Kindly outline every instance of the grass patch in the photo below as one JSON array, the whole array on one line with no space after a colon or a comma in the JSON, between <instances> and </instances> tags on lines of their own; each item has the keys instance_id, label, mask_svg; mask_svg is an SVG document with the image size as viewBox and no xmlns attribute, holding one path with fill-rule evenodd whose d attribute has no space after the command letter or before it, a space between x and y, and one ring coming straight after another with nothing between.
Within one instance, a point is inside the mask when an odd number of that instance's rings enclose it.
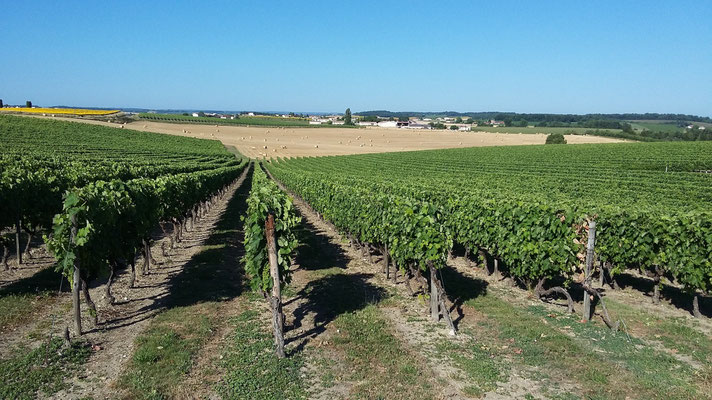
<instances>
[{"instance_id":1,"label":"grass patch","mask_svg":"<svg viewBox=\"0 0 712 400\"><path fill-rule=\"evenodd\" d=\"M331 346L337 351L344 354L346 364L350 367L341 372L346 381L354 382L349 398L386 399L425 399L433 397L432 378L424 360L408 352L404 346L392 333L377 307L372 304L360 310L343 314L334 320L334 327L340 332L333 334Z\"/></svg>"},{"instance_id":2,"label":"grass patch","mask_svg":"<svg viewBox=\"0 0 712 400\"><path fill-rule=\"evenodd\" d=\"M57 291L60 286L61 275L55 272L53 268L49 267L39 271L31 276L12 283L0 290L0 331L4 331L8 329L26 322L32 319L34 314L55 300L57 296ZM68 284L65 281L64 290L69 288Z\"/></svg>"},{"instance_id":3,"label":"grass patch","mask_svg":"<svg viewBox=\"0 0 712 400\"><path fill-rule=\"evenodd\" d=\"M465 343L444 340L436 343L436 350L441 356L450 358L458 368L466 374L466 381L471 384L465 388L466 394L479 397L485 393L495 390L497 386L497 382L505 382L507 375L503 368L502 361L497 359L497 354L491 351L487 348L479 345L473 341L469 341Z\"/></svg>"},{"instance_id":4,"label":"grass patch","mask_svg":"<svg viewBox=\"0 0 712 400\"><path fill-rule=\"evenodd\" d=\"M343 268L339 267L333 267L329 268L323 269L318 269L310 271L309 270L310 278L315 279L317 279L333 275L343 274L344 270Z\"/></svg>"},{"instance_id":5,"label":"grass patch","mask_svg":"<svg viewBox=\"0 0 712 400\"><path fill-rule=\"evenodd\" d=\"M215 305L207 303L190 307L177 307L164 312L156 316L150 327L137 339L136 346L132 359L120 382L128 391L128 397L132 398L153 399L171 398L172 390L180 383L191 368L193 358L212 334L216 320Z\"/></svg>"},{"instance_id":6,"label":"grass patch","mask_svg":"<svg viewBox=\"0 0 712 400\"><path fill-rule=\"evenodd\" d=\"M51 395L66 387L64 380L68 376L88 359L91 350L84 343L74 342L70 348L63 348L63 341L59 337L54 339L33 350L24 347L16 348L11 358L0 360L0 398L7 399L34 399L41 393Z\"/></svg>"},{"instance_id":7,"label":"grass patch","mask_svg":"<svg viewBox=\"0 0 712 400\"><path fill-rule=\"evenodd\" d=\"M635 338L630 343L624 333L615 334L604 328L591 324L580 324L575 316L548 312L543 306L534 306L524 309L515 307L492 295L478 297L467 302L471 306L486 315L488 321L483 325L495 325L497 337L502 341L510 341L517 362L545 371L555 379L558 375L577 383L583 389L585 397L596 398L646 398L691 399L709 398L710 394L703 391L695 385L693 372L689 366L662 352L656 351Z\"/></svg>"},{"instance_id":8,"label":"grass patch","mask_svg":"<svg viewBox=\"0 0 712 400\"><path fill-rule=\"evenodd\" d=\"M647 312L610 299L606 299L606 304L610 311L624 320L635 335L646 340L659 341L667 348L689 356L693 359L702 363L712 365L712 338L691 327L688 320L684 318L669 318Z\"/></svg>"},{"instance_id":9,"label":"grass patch","mask_svg":"<svg viewBox=\"0 0 712 400\"><path fill-rule=\"evenodd\" d=\"M639 131L644 130L649 130L655 132L664 132L669 133L680 132L684 131L684 128L678 127L676 123L665 123L643 122L635 122L631 121L631 125L634 129Z\"/></svg>"},{"instance_id":10,"label":"grass patch","mask_svg":"<svg viewBox=\"0 0 712 400\"><path fill-rule=\"evenodd\" d=\"M227 372L217 387L217 391L223 398L236 399L306 399L307 395L304 387L300 370L303 365L303 359L301 355L297 354L284 359L277 358L274 352L273 336L268 327L261 326L258 313L253 310L247 310L231 321L235 329L227 349L223 354L222 365Z\"/></svg>"}]
</instances>

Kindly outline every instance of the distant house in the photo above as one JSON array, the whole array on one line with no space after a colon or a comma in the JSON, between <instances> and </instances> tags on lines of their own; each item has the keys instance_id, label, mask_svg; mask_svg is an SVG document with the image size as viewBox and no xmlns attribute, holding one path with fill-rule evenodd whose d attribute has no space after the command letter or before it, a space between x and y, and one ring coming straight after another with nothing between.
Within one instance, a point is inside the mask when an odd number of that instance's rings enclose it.
<instances>
[{"instance_id":1,"label":"distant house","mask_svg":"<svg viewBox=\"0 0 712 400\"><path fill-rule=\"evenodd\" d=\"M317 120L313 120L309 121L309 124L312 125L321 125L322 123L321 121Z\"/></svg>"},{"instance_id":2,"label":"distant house","mask_svg":"<svg viewBox=\"0 0 712 400\"><path fill-rule=\"evenodd\" d=\"M693 125L689 125L688 124L687 129L693 129Z\"/></svg>"},{"instance_id":3,"label":"distant house","mask_svg":"<svg viewBox=\"0 0 712 400\"><path fill-rule=\"evenodd\" d=\"M398 127L398 122L396 121L382 121L377 123L379 127L388 128L394 128Z\"/></svg>"},{"instance_id":4,"label":"distant house","mask_svg":"<svg viewBox=\"0 0 712 400\"><path fill-rule=\"evenodd\" d=\"M461 131L471 131L471 127L466 125L460 125L459 127L458 125L458 130Z\"/></svg>"},{"instance_id":5,"label":"distant house","mask_svg":"<svg viewBox=\"0 0 712 400\"><path fill-rule=\"evenodd\" d=\"M704 130L707 129L703 126L701 126L697 129L702 130Z\"/></svg>"},{"instance_id":6,"label":"distant house","mask_svg":"<svg viewBox=\"0 0 712 400\"><path fill-rule=\"evenodd\" d=\"M367 121L359 121L358 124L358 126L378 126L378 124L377 122Z\"/></svg>"},{"instance_id":7,"label":"distant house","mask_svg":"<svg viewBox=\"0 0 712 400\"><path fill-rule=\"evenodd\" d=\"M195 117L199 117L199 114L196 112L195 112L191 114L193 115L191 116Z\"/></svg>"},{"instance_id":8,"label":"distant house","mask_svg":"<svg viewBox=\"0 0 712 400\"><path fill-rule=\"evenodd\" d=\"M430 129L430 127L428 125L415 123L410 123L409 125L404 127L404 128L411 129Z\"/></svg>"},{"instance_id":9,"label":"distant house","mask_svg":"<svg viewBox=\"0 0 712 400\"><path fill-rule=\"evenodd\" d=\"M505 125L504 121L490 120L488 124L494 127L498 126L502 126Z\"/></svg>"},{"instance_id":10,"label":"distant house","mask_svg":"<svg viewBox=\"0 0 712 400\"><path fill-rule=\"evenodd\" d=\"M255 116L254 112L248 112L247 115L250 116Z\"/></svg>"}]
</instances>

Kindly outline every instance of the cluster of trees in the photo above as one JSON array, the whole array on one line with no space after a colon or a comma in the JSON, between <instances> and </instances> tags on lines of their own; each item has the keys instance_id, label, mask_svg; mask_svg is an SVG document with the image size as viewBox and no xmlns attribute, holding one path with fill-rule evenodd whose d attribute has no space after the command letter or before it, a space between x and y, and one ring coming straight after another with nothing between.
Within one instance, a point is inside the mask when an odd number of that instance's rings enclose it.
<instances>
[{"instance_id":1,"label":"cluster of trees","mask_svg":"<svg viewBox=\"0 0 712 400\"><path fill-rule=\"evenodd\" d=\"M701 141L712 140L712 129L698 130L700 129L685 129L684 131L664 132L659 132L647 130L644 130L636 134L641 137L655 140L666 141Z\"/></svg>"},{"instance_id":2,"label":"cluster of trees","mask_svg":"<svg viewBox=\"0 0 712 400\"><path fill-rule=\"evenodd\" d=\"M560 126L555 124L564 124L562 126L568 126L593 120L623 121L628 120L665 120L699 122L712 123L712 118L685 114L632 113L612 114L553 114L531 113L499 112L473 112L463 113L451 111L437 112L395 112L384 110L377 110L373 111L358 112L358 116L379 116L385 118L399 118L402 116L410 116L422 118L429 117L459 117L463 118L468 117L474 120L486 121L491 119L505 121L525 121L536 124L543 122L556 125L546 125L549 126Z\"/></svg>"},{"instance_id":3,"label":"cluster of trees","mask_svg":"<svg viewBox=\"0 0 712 400\"><path fill-rule=\"evenodd\" d=\"M555 133L548 135L548 136L545 143L548 144L566 144L567 142L563 134L559 133Z\"/></svg>"},{"instance_id":4,"label":"cluster of trees","mask_svg":"<svg viewBox=\"0 0 712 400\"><path fill-rule=\"evenodd\" d=\"M712 140L712 130L687 129L683 131L676 131L672 132L644 130L639 132L631 130L625 130L621 132L615 131L595 129L597 130L588 130L584 132L585 134L631 140L648 142L659 141L705 141ZM565 134L580 134L572 131Z\"/></svg>"},{"instance_id":5,"label":"cluster of trees","mask_svg":"<svg viewBox=\"0 0 712 400\"><path fill-rule=\"evenodd\" d=\"M350 108L348 108L345 110L344 117L344 125L354 125L353 121L352 120L352 116Z\"/></svg>"}]
</instances>

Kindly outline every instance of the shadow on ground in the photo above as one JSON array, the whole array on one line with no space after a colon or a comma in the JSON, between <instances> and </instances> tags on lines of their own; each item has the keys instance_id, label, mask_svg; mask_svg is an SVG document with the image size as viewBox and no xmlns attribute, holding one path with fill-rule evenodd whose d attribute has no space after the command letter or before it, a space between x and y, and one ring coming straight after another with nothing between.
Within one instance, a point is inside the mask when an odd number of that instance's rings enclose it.
<instances>
[{"instance_id":1,"label":"shadow on ground","mask_svg":"<svg viewBox=\"0 0 712 400\"><path fill-rule=\"evenodd\" d=\"M452 322L457 326L464 317L464 311L462 306L468 301L478 297L487 295L488 282L481 279L468 276L462 273L450 266L446 266L440 270L442 283L447 294L454 304L449 312L456 311L458 315Z\"/></svg>"},{"instance_id":2,"label":"shadow on ground","mask_svg":"<svg viewBox=\"0 0 712 400\"><path fill-rule=\"evenodd\" d=\"M296 261L300 267L316 277L294 296L286 301L285 306L301 299L301 304L293 311L294 319L292 325L287 327L287 331L302 330L299 334L288 338L287 343L299 342L291 353L301 352L308 341L325 331L327 325L340 315L362 309L371 304L377 303L387 296L387 291L368 282L374 275L369 273L348 274L343 272L349 262L349 258L340 246L331 242L328 236L324 234L303 216L303 220L299 234L301 244ZM313 324L304 326L307 315L313 317Z\"/></svg>"},{"instance_id":3,"label":"shadow on ground","mask_svg":"<svg viewBox=\"0 0 712 400\"><path fill-rule=\"evenodd\" d=\"M54 270L54 266L40 270L31 276L13 282L0 289L0 297L9 295L40 294L59 291L60 287L62 292L68 292L70 288L67 280L62 277L62 275Z\"/></svg>"},{"instance_id":4,"label":"shadow on ground","mask_svg":"<svg viewBox=\"0 0 712 400\"><path fill-rule=\"evenodd\" d=\"M373 274L362 273L352 274L334 273L309 282L296 296L304 301L293 311L294 323L286 329L291 330L303 328L303 332L290 338L286 343L301 341L291 353L300 352L309 340L325 331L327 324L336 319L339 315L363 309L368 305L377 303L387 296L387 292L383 289L368 282L372 278ZM306 315L313 315L313 325L304 327L303 323Z\"/></svg>"},{"instance_id":5,"label":"shadow on ground","mask_svg":"<svg viewBox=\"0 0 712 400\"><path fill-rule=\"evenodd\" d=\"M302 215L302 221L297 231L297 236L300 242L295 261L301 268L308 270L316 270L336 267L345 269L348 263L348 259L340 246L333 245L330 241L328 236L324 234L315 226Z\"/></svg>"},{"instance_id":6,"label":"shadow on ground","mask_svg":"<svg viewBox=\"0 0 712 400\"><path fill-rule=\"evenodd\" d=\"M228 301L240 295L244 290L243 271L240 259L244 254L242 224L240 218L246 211L246 201L251 185L251 175L250 173L229 201L225 210L210 235L202 245L203 250L193 256L179 273L169 279L166 289L167 296L157 298L151 305L141 308L134 314L118 319L110 319L98 329L110 330L130 325L150 317L156 309L188 306L204 302ZM150 273L161 273L160 269L153 269Z\"/></svg>"}]
</instances>

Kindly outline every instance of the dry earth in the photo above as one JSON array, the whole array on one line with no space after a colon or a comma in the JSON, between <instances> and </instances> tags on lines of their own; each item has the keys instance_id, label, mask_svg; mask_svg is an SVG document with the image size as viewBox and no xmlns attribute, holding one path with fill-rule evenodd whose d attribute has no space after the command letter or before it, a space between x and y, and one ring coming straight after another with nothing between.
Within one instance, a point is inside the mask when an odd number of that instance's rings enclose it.
<instances>
[{"instance_id":1,"label":"dry earth","mask_svg":"<svg viewBox=\"0 0 712 400\"><path fill-rule=\"evenodd\" d=\"M234 146L243 154L251 158L262 158L339 155L454 148L515 145L525 145L544 144L547 134L518 134L479 132L465 132L442 130L415 130L391 128L334 128L286 127L282 128L189 124L143 121L137 121L126 125L126 129L131 129L207 139L216 139L222 141L225 145ZM567 135L566 139L570 144L589 143L606 143L623 142L618 139L594 136ZM105 122L56 117L60 119L116 127L121 125Z\"/></svg>"}]
</instances>

